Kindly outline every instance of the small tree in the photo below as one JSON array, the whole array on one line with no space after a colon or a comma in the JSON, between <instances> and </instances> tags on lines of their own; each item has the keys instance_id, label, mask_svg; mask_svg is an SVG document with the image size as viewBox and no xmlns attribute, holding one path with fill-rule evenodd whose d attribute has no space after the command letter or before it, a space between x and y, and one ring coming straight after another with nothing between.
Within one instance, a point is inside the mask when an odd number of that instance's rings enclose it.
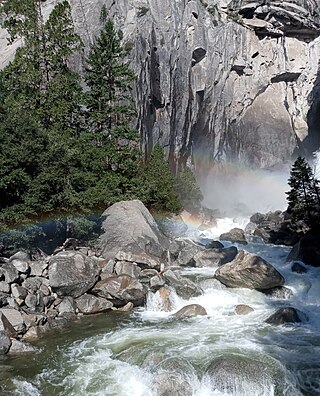
<instances>
[{"instance_id":1,"label":"small tree","mask_svg":"<svg viewBox=\"0 0 320 396\"><path fill-rule=\"evenodd\" d=\"M177 192L183 205L185 209L191 211L195 211L199 210L201 206L201 202L203 198L201 191L198 185L194 174L190 168L186 168L178 175L177 182Z\"/></svg>"},{"instance_id":2,"label":"small tree","mask_svg":"<svg viewBox=\"0 0 320 396\"><path fill-rule=\"evenodd\" d=\"M176 181L174 176L171 171L168 163L165 159L163 149L158 143L154 148L149 160L146 164L142 171L141 179L139 184L140 190L138 195L147 205L157 209L178 212L182 209L182 206L178 195L176 192Z\"/></svg>"},{"instance_id":3,"label":"small tree","mask_svg":"<svg viewBox=\"0 0 320 396\"><path fill-rule=\"evenodd\" d=\"M303 157L298 157L292 167L288 183L291 188L287 193L288 208L287 210L292 216L294 222L302 221L310 227L314 227L319 219L320 202L319 199L319 182L315 177L309 164Z\"/></svg>"}]
</instances>

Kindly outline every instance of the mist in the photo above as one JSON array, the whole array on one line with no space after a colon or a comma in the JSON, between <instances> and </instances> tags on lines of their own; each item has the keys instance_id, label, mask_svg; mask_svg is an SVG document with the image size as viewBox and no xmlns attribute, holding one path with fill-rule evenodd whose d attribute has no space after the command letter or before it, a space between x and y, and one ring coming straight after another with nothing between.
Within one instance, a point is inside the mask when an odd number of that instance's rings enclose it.
<instances>
[{"instance_id":1,"label":"mist","mask_svg":"<svg viewBox=\"0 0 320 396\"><path fill-rule=\"evenodd\" d=\"M214 167L205 179L200 184L204 198L203 205L211 209L219 209L221 216L229 216L234 217L249 216L254 213L258 212L265 213L269 211L281 210L285 210L287 206L286 196L285 192L289 190L288 181L289 173L289 169L280 171L262 170L255 170L229 164L225 164Z\"/></svg>"}]
</instances>

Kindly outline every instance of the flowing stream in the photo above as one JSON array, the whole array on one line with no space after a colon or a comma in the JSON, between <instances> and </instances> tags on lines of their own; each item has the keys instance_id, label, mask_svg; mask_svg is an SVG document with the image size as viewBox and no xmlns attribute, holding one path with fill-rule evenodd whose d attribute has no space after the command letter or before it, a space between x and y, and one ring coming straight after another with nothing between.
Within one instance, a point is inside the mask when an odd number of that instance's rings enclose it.
<instances>
[{"instance_id":1,"label":"flowing stream","mask_svg":"<svg viewBox=\"0 0 320 396\"><path fill-rule=\"evenodd\" d=\"M291 263L286 263L285 259L290 248L259 243L251 243L244 248L260 255L276 267L286 279L286 286L292 290L294 296L287 300L274 299L254 290L242 289L227 289L202 281L212 278L215 270L208 268L182 268L181 274L189 277L204 286L204 295L185 301L172 292L171 299L172 310L168 312L161 311L161 301L158 295L150 293L145 307L129 313L113 312L84 318L74 323L66 330L37 342L38 352L22 356L5 357L1 363L0 395L61 396L99 395L116 396L154 396L160 381L167 381L173 373L180 372L175 381L181 381L181 393L162 393L168 396L179 395L183 396L234 395L240 396L305 395L320 395L320 282L319 269L309 268L307 274L296 274L291 271ZM207 368L215 358L230 356L235 360L245 358L254 363L256 369L252 375L246 375L246 368L241 376L227 374L227 387L222 390L218 380L206 375ZM272 326L263 322L280 306L292 306L304 312L308 319L302 323L286 326ZM170 316L182 307L192 303L201 304L209 315L182 320L175 319ZM204 236L213 238L234 226L233 222L227 219L218 223L218 228L206 232ZM248 304L255 310L247 315L235 315L236 304Z\"/></svg>"}]
</instances>

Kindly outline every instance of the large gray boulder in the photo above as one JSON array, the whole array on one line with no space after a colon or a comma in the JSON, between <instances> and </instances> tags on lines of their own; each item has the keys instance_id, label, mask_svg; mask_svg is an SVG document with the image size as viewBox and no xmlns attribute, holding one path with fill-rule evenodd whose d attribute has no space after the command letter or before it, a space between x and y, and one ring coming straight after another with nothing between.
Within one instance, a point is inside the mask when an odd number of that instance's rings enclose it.
<instances>
[{"instance_id":1,"label":"large gray boulder","mask_svg":"<svg viewBox=\"0 0 320 396\"><path fill-rule=\"evenodd\" d=\"M243 245L247 245L248 242L247 242L244 231L240 228L234 228L227 232L220 235L220 240L223 241L228 241L238 243Z\"/></svg>"},{"instance_id":2,"label":"large gray boulder","mask_svg":"<svg viewBox=\"0 0 320 396\"><path fill-rule=\"evenodd\" d=\"M279 308L276 312L266 319L266 323L274 325L280 325L288 323L298 323L302 321L301 318L302 317L306 316L300 312L300 316L298 310L292 307L282 307L284 308Z\"/></svg>"},{"instance_id":3,"label":"large gray boulder","mask_svg":"<svg viewBox=\"0 0 320 396\"><path fill-rule=\"evenodd\" d=\"M80 312L84 314L93 314L101 312L104 312L111 309L113 305L112 302L111 302L104 298L97 297L93 295L89 294L84 294L75 300L77 307L79 311Z\"/></svg>"},{"instance_id":4,"label":"large gray boulder","mask_svg":"<svg viewBox=\"0 0 320 396\"><path fill-rule=\"evenodd\" d=\"M188 300L189 298L200 296L203 292L201 288L197 286L194 282L189 279L185 277L180 276L178 273L172 271L172 270L168 270L163 273L163 276L166 280L169 286L170 286L176 291L177 295L178 295L184 299Z\"/></svg>"},{"instance_id":5,"label":"large gray boulder","mask_svg":"<svg viewBox=\"0 0 320 396\"><path fill-rule=\"evenodd\" d=\"M237 395L244 395L253 394L257 395L270 394L266 392L274 390L275 378L276 373L273 367L258 359L234 354L230 354L214 358L205 372L205 378L212 384L212 388L221 392L224 394Z\"/></svg>"},{"instance_id":6,"label":"large gray boulder","mask_svg":"<svg viewBox=\"0 0 320 396\"><path fill-rule=\"evenodd\" d=\"M117 276L114 276L98 282L92 290L93 294L99 297L106 298L112 302L116 307L122 306L128 303L128 302L132 302L135 306L139 306L143 304L147 291L147 289L137 280L128 275L121 275Z\"/></svg>"},{"instance_id":7,"label":"large gray boulder","mask_svg":"<svg viewBox=\"0 0 320 396\"><path fill-rule=\"evenodd\" d=\"M51 258L49 262L49 282L53 291L57 293L60 297L65 296L69 296L76 298L83 294L93 287L97 280L99 275L99 268L95 260L79 252L69 251L65 251L59 253Z\"/></svg>"},{"instance_id":8,"label":"large gray boulder","mask_svg":"<svg viewBox=\"0 0 320 396\"><path fill-rule=\"evenodd\" d=\"M228 287L237 288L245 288L262 290L269 289L280 286L284 284L284 279L280 273L269 263L257 255L241 250L233 261L218 268L215 274L215 278L217 279Z\"/></svg>"},{"instance_id":9,"label":"large gray boulder","mask_svg":"<svg viewBox=\"0 0 320 396\"><path fill-rule=\"evenodd\" d=\"M21 314L18 310L11 308L1 308L0 311L0 315L3 315L7 320L7 321L1 320L0 323L0 331L6 331L8 325L8 321L10 323L10 329L14 329L17 333L23 333L25 329L25 324L23 318Z\"/></svg>"},{"instance_id":10,"label":"large gray boulder","mask_svg":"<svg viewBox=\"0 0 320 396\"><path fill-rule=\"evenodd\" d=\"M159 269L162 262L167 261L167 252L169 248L169 239L161 233L155 221L150 213L140 200L134 200L132 201L123 201L115 204L108 208L102 215L105 219L102 225L104 232L100 238L101 254L105 259L114 259L115 257L120 260L135 262L142 268L154 268Z\"/></svg>"}]
</instances>

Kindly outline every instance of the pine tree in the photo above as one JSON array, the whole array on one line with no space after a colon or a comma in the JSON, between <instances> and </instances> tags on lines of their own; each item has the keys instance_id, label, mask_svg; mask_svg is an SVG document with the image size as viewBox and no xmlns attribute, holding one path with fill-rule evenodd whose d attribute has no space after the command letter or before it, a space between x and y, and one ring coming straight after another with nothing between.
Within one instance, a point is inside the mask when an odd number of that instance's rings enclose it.
<instances>
[{"instance_id":1,"label":"pine tree","mask_svg":"<svg viewBox=\"0 0 320 396\"><path fill-rule=\"evenodd\" d=\"M177 180L177 192L183 205L185 209L191 211L195 211L199 210L201 206L201 202L203 198L201 191L198 185L194 174L191 169L187 167L178 175Z\"/></svg>"},{"instance_id":2,"label":"pine tree","mask_svg":"<svg viewBox=\"0 0 320 396\"><path fill-rule=\"evenodd\" d=\"M109 19L106 23L90 52L87 61L85 80L88 86L87 103L91 128L95 132L104 132L107 136L113 127L119 125L127 124L135 113L132 104L132 100L130 94L130 88L135 78L133 72L124 60L126 54L121 43L122 37L122 32L115 29L113 22Z\"/></svg>"},{"instance_id":3,"label":"pine tree","mask_svg":"<svg viewBox=\"0 0 320 396\"><path fill-rule=\"evenodd\" d=\"M292 167L288 183L291 188L287 193L288 208L287 211L291 214L293 219L295 222L302 221L310 227L313 227L319 219L319 212L320 208L319 203L319 181L314 176L311 168L307 161L302 157L298 157Z\"/></svg>"}]
</instances>

